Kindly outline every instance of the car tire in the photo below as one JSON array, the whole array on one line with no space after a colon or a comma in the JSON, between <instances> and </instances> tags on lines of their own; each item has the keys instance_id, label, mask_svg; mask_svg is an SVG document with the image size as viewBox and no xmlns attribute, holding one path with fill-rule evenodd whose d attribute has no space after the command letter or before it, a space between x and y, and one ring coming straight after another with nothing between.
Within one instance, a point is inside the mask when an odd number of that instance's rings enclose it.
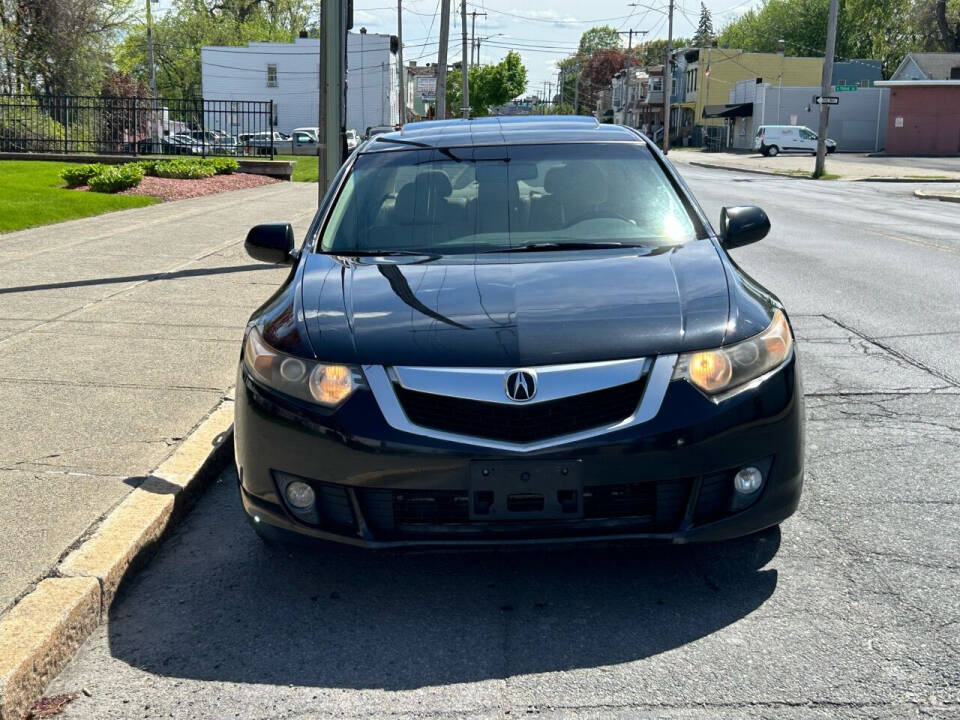
<instances>
[{"instance_id":1,"label":"car tire","mask_svg":"<svg viewBox=\"0 0 960 720\"><path fill-rule=\"evenodd\" d=\"M778 155L780 151L779 146L773 145L768 147L766 155L769 157L774 157Z\"/></svg>"},{"instance_id":2,"label":"car tire","mask_svg":"<svg viewBox=\"0 0 960 720\"><path fill-rule=\"evenodd\" d=\"M836 152L836 147L828 147L826 150L828 154L832 154Z\"/></svg>"}]
</instances>

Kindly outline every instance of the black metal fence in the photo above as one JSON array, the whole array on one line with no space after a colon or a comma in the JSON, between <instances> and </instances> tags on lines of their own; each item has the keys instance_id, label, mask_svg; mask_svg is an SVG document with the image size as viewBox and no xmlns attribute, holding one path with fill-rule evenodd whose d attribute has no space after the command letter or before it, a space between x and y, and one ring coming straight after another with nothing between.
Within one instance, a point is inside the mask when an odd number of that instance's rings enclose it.
<instances>
[{"instance_id":1,"label":"black metal fence","mask_svg":"<svg viewBox=\"0 0 960 720\"><path fill-rule=\"evenodd\" d=\"M145 97L43 96L0 94L0 152L141 155L180 155L204 157L212 155L248 156L272 156L283 148L284 137L274 131L273 101L190 99L157 99Z\"/></svg>"}]
</instances>

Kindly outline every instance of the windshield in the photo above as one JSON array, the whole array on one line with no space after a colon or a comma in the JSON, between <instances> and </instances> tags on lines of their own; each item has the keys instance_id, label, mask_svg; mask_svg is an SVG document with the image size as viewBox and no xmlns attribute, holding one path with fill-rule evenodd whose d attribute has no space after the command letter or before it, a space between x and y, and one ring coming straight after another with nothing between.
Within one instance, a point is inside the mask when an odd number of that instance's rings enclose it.
<instances>
[{"instance_id":1,"label":"windshield","mask_svg":"<svg viewBox=\"0 0 960 720\"><path fill-rule=\"evenodd\" d=\"M640 245L657 247L682 244L697 237L695 226L683 202L647 148L643 144L612 143L407 150L361 155L345 183L321 238L321 252L374 254L394 252L451 253L497 252L520 248L570 249L593 245Z\"/></svg>"}]
</instances>

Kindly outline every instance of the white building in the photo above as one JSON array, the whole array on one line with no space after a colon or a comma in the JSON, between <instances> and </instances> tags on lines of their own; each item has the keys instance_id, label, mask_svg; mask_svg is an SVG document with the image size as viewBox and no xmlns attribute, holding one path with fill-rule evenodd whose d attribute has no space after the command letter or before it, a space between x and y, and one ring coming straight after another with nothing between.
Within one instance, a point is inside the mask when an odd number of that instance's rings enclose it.
<instances>
[{"instance_id":1,"label":"white building","mask_svg":"<svg viewBox=\"0 0 960 720\"><path fill-rule=\"evenodd\" d=\"M252 42L245 46L204 46L201 53L202 91L204 99L273 101L274 123L277 130L288 133L297 127L314 127L318 125L320 40L316 38L298 38L294 43ZM370 126L396 124L399 120L399 84L395 38L389 35L350 32L348 36L346 126L362 133Z\"/></svg>"},{"instance_id":2,"label":"white building","mask_svg":"<svg viewBox=\"0 0 960 720\"><path fill-rule=\"evenodd\" d=\"M782 87L768 83L758 83L754 80L742 80L729 90L728 99L724 114L727 118L730 131L729 144L734 148L753 149L755 131L762 125L785 125L806 126L816 132L819 121L819 108L814 99L822 93L820 87ZM875 152L884 148L886 137L886 122L889 106L889 89L878 87L858 87L853 91L833 92L840 99L838 105L831 106L827 136L837 142L839 152Z\"/></svg>"}]
</instances>

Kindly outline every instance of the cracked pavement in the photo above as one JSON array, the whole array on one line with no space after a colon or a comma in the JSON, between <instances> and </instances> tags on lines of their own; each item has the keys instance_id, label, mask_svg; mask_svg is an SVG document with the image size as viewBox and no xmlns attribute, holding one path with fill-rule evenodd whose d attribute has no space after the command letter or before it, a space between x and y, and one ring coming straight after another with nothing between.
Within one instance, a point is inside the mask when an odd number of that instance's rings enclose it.
<instances>
[{"instance_id":1,"label":"cracked pavement","mask_svg":"<svg viewBox=\"0 0 960 720\"><path fill-rule=\"evenodd\" d=\"M6 499L0 512L0 613L10 606L55 565L59 557L170 453L178 442L216 406L235 380L236 344L249 313L270 294L286 271L254 262L242 251L246 229L263 217L287 216L304 228L315 206L314 189L288 184L160 205L0 235L0 429L0 490Z\"/></svg>"},{"instance_id":2,"label":"cracked pavement","mask_svg":"<svg viewBox=\"0 0 960 720\"><path fill-rule=\"evenodd\" d=\"M800 510L780 528L728 544L396 555L337 549L265 549L243 522L232 468L211 488L146 569L125 584L107 622L94 633L47 693L88 691L67 707L64 718L305 718L309 717L480 718L960 718L960 461L960 359L955 352L960 322L956 301L960 262L957 213L907 199L911 189L767 179L730 183L730 172L684 171L712 218L721 204L762 203L774 222L770 239L735 252L738 263L783 298L794 324L807 396L807 480Z\"/></svg>"}]
</instances>

